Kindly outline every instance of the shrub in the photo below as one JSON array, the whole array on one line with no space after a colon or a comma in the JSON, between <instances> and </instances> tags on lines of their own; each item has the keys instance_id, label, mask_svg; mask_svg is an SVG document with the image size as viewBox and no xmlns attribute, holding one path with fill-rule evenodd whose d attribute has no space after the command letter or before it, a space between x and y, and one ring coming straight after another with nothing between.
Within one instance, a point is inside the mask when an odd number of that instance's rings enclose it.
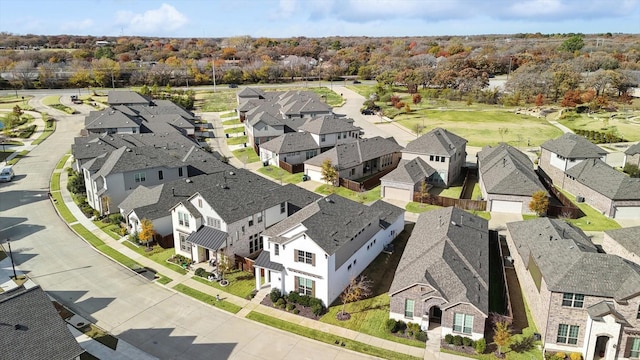
<instances>
[{"instance_id":1,"label":"shrub","mask_svg":"<svg viewBox=\"0 0 640 360\"><path fill-rule=\"evenodd\" d=\"M582 358L582 354L577 352L572 352L569 357L570 357L571 360L581 360Z\"/></svg>"},{"instance_id":2,"label":"shrub","mask_svg":"<svg viewBox=\"0 0 640 360\"><path fill-rule=\"evenodd\" d=\"M314 304L311 308L312 311L314 315L319 316L324 312L324 308L322 304Z\"/></svg>"},{"instance_id":3,"label":"shrub","mask_svg":"<svg viewBox=\"0 0 640 360\"><path fill-rule=\"evenodd\" d=\"M284 298L281 297L276 301L275 306L279 308L284 308L286 306L286 302Z\"/></svg>"},{"instance_id":4,"label":"shrub","mask_svg":"<svg viewBox=\"0 0 640 360\"><path fill-rule=\"evenodd\" d=\"M463 336L455 335L453 339L453 345L457 346L461 346L463 342L462 337Z\"/></svg>"},{"instance_id":5,"label":"shrub","mask_svg":"<svg viewBox=\"0 0 640 360\"><path fill-rule=\"evenodd\" d=\"M416 323L408 322L407 325L407 335L411 336L412 337L416 334L421 331L420 325Z\"/></svg>"},{"instance_id":6,"label":"shrub","mask_svg":"<svg viewBox=\"0 0 640 360\"><path fill-rule=\"evenodd\" d=\"M475 341L475 349L478 354L483 354L486 350L486 340L483 338L480 339Z\"/></svg>"},{"instance_id":7,"label":"shrub","mask_svg":"<svg viewBox=\"0 0 640 360\"><path fill-rule=\"evenodd\" d=\"M317 298L310 297L309 301L309 305L308 306L312 307L318 305L323 306L322 300L321 300Z\"/></svg>"},{"instance_id":8,"label":"shrub","mask_svg":"<svg viewBox=\"0 0 640 360\"><path fill-rule=\"evenodd\" d=\"M387 319L385 323L385 328L387 332L389 332L393 333L397 332L397 323L395 319Z\"/></svg>"},{"instance_id":9,"label":"shrub","mask_svg":"<svg viewBox=\"0 0 640 360\"><path fill-rule=\"evenodd\" d=\"M299 309L295 308L293 311L293 314L297 314L295 315L299 314L300 310L299 312Z\"/></svg>"},{"instance_id":10,"label":"shrub","mask_svg":"<svg viewBox=\"0 0 640 360\"><path fill-rule=\"evenodd\" d=\"M122 215L118 213L119 214L112 214L108 216L108 219L113 223L117 224L125 221Z\"/></svg>"},{"instance_id":11,"label":"shrub","mask_svg":"<svg viewBox=\"0 0 640 360\"><path fill-rule=\"evenodd\" d=\"M424 342L426 342L427 338L427 336L426 332L422 331L418 331L414 336L416 340Z\"/></svg>"},{"instance_id":12,"label":"shrub","mask_svg":"<svg viewBox=\"0 0 640 360\"><path fill-rule=\"evenodd\" d=\"M300 295L298 301L299 304L306 307L310 306L310 303L311 297L307 295Z\"/></svg>"},{"instance_id":13,"label":"shrub","mask_svg":"<svg viewBox=\"0 0 640 360\"><path fill-rule=\"evenodd\" d=\"M558 352L553 355L558 359L564 359L566 358L566 354L563 352Z\"/></svg>"},{"instance_id":14,"label":"shrub","mask_svg":"<svg viewBox=\"0 0 640 360\"><path fill-rule=\"evenodd\" d=\"M518 339L516 339L510 346L511 350L516 351L514 352L522 353L530 350L533 349L534 345L534 340L533 336L529 336ZM575 359L578 360L580 359Z\"/></svg>"},{"instance_id":15,"label":"shrub","mask_svg":"<svg viewBox=\"0 0 640 360\"><path fill-rule=\"evenodd\" d=\"M453 339L455 337L451 334L446 334L444 339L447 344L451 344L453 343Z\"/></svg>"},{"instance_id":16,"label":"shrub","mask_svg":"<svg viewBox=\"0 0 640 360\"><path fill-rule=\"evenodd\" d=\"M275 304L282 296L281 292L279 289L275 288L270 292L269 297L270 295L270 300Z\"/></svg>"},{"instance_id":17,"label":"shrub","mask_svg":"<svg viewBox=\"0 0 640 360\"><path fill-rule=\"evenodd\" d=\"M205 277L204 274L205 272L206 274L206 270L203 268L197 268L195 271L195 275L201 277Z\"/></svg>"},{"instance_id":18,"label":"shrub","mask_svg":"<svg viewBox=\"0 0 640 360\"><path fill-rule=\"evenodd\" d=\"M397 331L400 332L404 332L407 327L406 323L404 321L400 320L398 321L397 322Z\"/></svg>"},{"instance_id":19,"label":"shrub","mask_svg":"<svg viewBox=\"0 0 640 360\"><path fill-rule=\"evenodd\" d=\"M286 306L287 311L291 311L295 309L295 304L291 303L288 303Z\"/></svg>"},{"instance_id":20,"label":"shrub","mask_svg":"<svg viewBox=\"0 0 640 360\"><path fill-rule=\"evenodd\" d=\"M299 294L293 291L291 291L288 296L288 301L292 303L298 303L300 296Z\"/></svg>"},{"instance_id":21,"label":"shrub","mask_svg":"<svg viewBox=\"0 0 640 360\"><path fill-rule=\"evenodd\" d=\"M466 346L471 346L473 345L473 341L472 339L467 337L463 337L462 340L463 345Z\"/></svg>"}]
</instances>

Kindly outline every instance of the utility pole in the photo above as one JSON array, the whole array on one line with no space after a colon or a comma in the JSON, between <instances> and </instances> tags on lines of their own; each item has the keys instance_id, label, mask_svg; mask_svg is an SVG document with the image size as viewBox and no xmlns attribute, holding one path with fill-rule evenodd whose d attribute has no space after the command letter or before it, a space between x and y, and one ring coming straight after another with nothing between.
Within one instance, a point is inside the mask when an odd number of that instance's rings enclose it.
<instances>
[{"instance_id":1,"label":"utility pole","mask_svg":"<svg viewBox=\"0 0 640 360\"><path fill-rule=\"evenodd\" d=\"M10 259L13 271L14 276L14 280L15 278L17 281L17 276L15 268L15 266L12 254L11 246L10 243L10 239L9 241L8 237L6 241L8 246Z\"/></svg>"}]
</instances>

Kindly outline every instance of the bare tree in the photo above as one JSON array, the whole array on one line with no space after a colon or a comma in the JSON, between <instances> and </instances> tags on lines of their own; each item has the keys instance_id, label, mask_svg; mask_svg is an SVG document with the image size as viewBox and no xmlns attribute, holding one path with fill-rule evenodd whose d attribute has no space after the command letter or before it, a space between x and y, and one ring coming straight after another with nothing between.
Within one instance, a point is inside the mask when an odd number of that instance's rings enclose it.
<instances>
[{"instance_id":1,"label":"bare tree","mask_svg":"<svg viewBox=\"0 0 640 360\"><path fill-rule=\"evenodd\" d=\"M338 319L342 320L346 320L351 317L345 311L346 304L360 300L365 298L372 294L372 281L367 279L366 276L362 275L357 278L353 278L350 282L346 289L342 292L341 298L343 305L341 312L338 315Z\"/></svg>"}]
</instances>

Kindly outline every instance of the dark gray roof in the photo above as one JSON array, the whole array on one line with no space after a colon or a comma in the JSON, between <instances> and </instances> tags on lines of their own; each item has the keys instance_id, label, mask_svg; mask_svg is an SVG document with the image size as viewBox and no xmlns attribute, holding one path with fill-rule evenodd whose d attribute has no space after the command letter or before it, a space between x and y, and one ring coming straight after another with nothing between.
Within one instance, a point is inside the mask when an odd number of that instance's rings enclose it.
<instances>
[{"instance_id":1,"label":"dark gray roof","mask_svg":"<svg viewBox=\"0 0 640 360\"><path fill-rule=\"evenodd\" d=\"M489 234L488 221L453 206L423 213L419 217L404 250L389 291L390 295L416 284L426 284L435 288L451 305L461 302L472 304L487 316L489 309L488 301L489 293Z\"/></svg>"},{"instance_id":2,"label":"dark gray roof","mask_svg":"<svg viewBox=\"0 0 640 360\"><path fill-rule=\"evenodd\" d=\"M417 157L409 161L405 160L401 160L397 168L381 178L381 181L390 181L415 185L416 184L421 181L428 178L436 171L421 158Z\"/></svg>"},{"instance_id":3,"label":"dark gray roof","mask_svg":"<svg viewBox=\"0 0 640 360\"><path fill-rule=\"evenodd\" d=\"M444 129L440 128L436 128L407 144L405 151L418 154L447 156L451 156L455 153L463 148L466 144L467 140Z\"/></svg>"},{"instance_id":4,"label":"dark gray roof","mask_svg":"<svg viewBox=\"0 0 640 360\"><path fill-rule=\"evenodd\" d=\"M582 161L566 171L566 174L572 177L585 186L613 200L640 200L640 178L632 178L625 174L614 169L600 159L593 158ZM575 194L579 196L585 194Z\"/></svg>"},{"instance_id":5,"label":"dark gray roof","mask_svg":"<svg viewBox=\"0 0 640 360\"><path fill-rule=\"evenodd\" d=\"M124 214L128 215L132 210L141 209L136 213L141 219L145 218L152 220L170 215L168 209L160 214L155 214L151 211L144 211L144 209L154 207L160 200L164 184L153 186L154 187L139 186L120 203L117 207L123 210ZM176 203L174 202L170 205L169 209Z\"/></svg>"},{"instance_id":6,"label":"dark gray roof","mask_svg":"<svg viewBox=\"0 0 640 360\"><path fill-rule=\"evenodd\" d=\"M154 147L136 147L132 148L124 147L118 149L111 152L98 172L94 176L106 175L125 172L145 169L155 167L176 168L185 165L181 160L168 155L163 149Z\"/></svg>"},{"instance_id":7,"label":"dark gray roof","mask_svg":"<svg viewBox=\"0 0 640 360\"><path fill-rule=\"evenodd\" d=\"M544 191L545 189L534 170L532 162L527 155L512 146L503 143L494 148L488 146L482 149L478 154L478 164L479 172L487 192L491 194L497 194L529 196L538 191Z\"/></svg>"},{"instance_id":8,"label":"dark gray roof","mask_svg":"<svg viewBox=\"0 0 640 360\"><path fill-rule=\"evenodd\" d=\"M265 268L281 272L285 269L284 268L282 264L276 262L272 262L270 259L270 252L265 250L263 250L258 256L255 261L254 266Z\"/></svg>"},{"instance_id":9,"label":"dark gray roof","mask_svg":"<svg viewBox=\"0 0 640 360\"><path fill-rule=\"evenodd\" d=\"M542 148L566 158L600 158L608 153L607 152L589 141L584 137L571 133L564 133L563 135L556 139L549 140L541 145Z\"/></svg>"},{"instance_id":10,"label":"dark gray roof","mask_svg":"<svg viewBox=\"0 0 640 360\"><path fill-rule=\"evenodd\" d=\"M154 100L148 105L130 105L129 108L137 112L140 116L144 117L148 117L152 115L156 116L161 115L179 115L186 119L194 121L195 117L193 113L176 104L171 101L167 100Z\"/></svg>"},{"instance_id":11,"label":"dark gray roof","mask_svg":"<svg viewBox=\"0 0 640 360\"><path fill-rule=\"evenodd\" d=\"M85 118L85 128L89 130L93 130L113 128L140 128L139 120L137 120L132 117L112 108L108 108L98 112L93 112Z\"/></svg>"},{"instance_id":12,"label":"dark gray roof","mask_svg":"<svg viewBox=\"0 0 640 360\"><path fill-rule=\"evenodd\" d=\"M190 234L186 239L188 241L192 243L200 246L210 250L216 251L223 247L224 247L228 235L226 232L207 226L201 226L198 230Z\"/></svg>"},{"instance_id":13,"label":"dark gray roof","mask_svg":"<svg viewBox=\"0 0 640 360\"><path fill-rule=\"evenodd\" d=\"M634 227L630 227L610 230L604 232L628 251L637 255L640 256L640 226L636 226Z\"/></svg>"},{"instance_id":14,"label":"dark gray roof","mask_svg":"<svg viewBox=\"0 0 640 360\"><path fill-rule=\"evenodd\" d=\"M21 288L15 290L0 297L0 346L2 359L9 360L27 360L36 359L69 360L75 358L84 352L75 339L45 293L38 285L29 289Z\"/></svg>"},{"instance_id":15,"label":"dark gray roof","mask_svg":"<svg viewBox=\"0 0 640 360\"><path fill-rule=\"evenodd\" d=\"M124 90L112 90L108 92L108 102L110 105L129 104L149 104L149 99L138 93L134 91Z\"/></svg>"},{"instance_id":16,"label":"dark gray roof","mask_svg":"<svg viewBox=\"0 0 640 360\"><path fill-rule=\"evenodd\" d=\"M599 253L587 235L581 230L561 220L545 218L508 223L507 228L518 252L525 262L533 261L540 271L549 289L555 292L565 292L613 298L618 302L640 294L640 266L625 260L615 255ZM534 265L529 263L529 267Z\"/></svg>"},{"instance_id":17,"label":"dark gray roof","mask_svg":"<svg viewBox=\"0 0 640 360\"><path fill-rule=\"evenodd\" d=\"M283 120L277 115L272 114L266 111L260 111L253 113L247 113L247 120L250 125L254 126L258 123L261 122L265 124L273 127L278 126L283 126Z\"/></svg>"},{"instance_id":18,"label":"dark gray roof","mask_svg":"<svg viewBox=\"0 0 640 360\"><path fill-rule=\"evenodd\" d=\"M317 156L307 160L303 163L312 165L321 166L325 159L329 159L333 166L337 166L339 170L346 169L359 165L365 161L377 158L389 154L402 151L402 147L394 141L377 136L372 138L360 139L357 141L341 144Z\"/></svg>"},{"instance_id":19,"label":"dark gray roof","mask_svg":"<svg viewBox=\"0 0 640 360\"><path fill-rule=\"evenodd\" d=\"M630 146L624 153L627 155L633 155L640 154L640 142L639 142Z\"/></svg>"},{"instance_id":20,"label":"dark gray roof","mask_svg":"<svg viewBox=\"0 0 640 360\"><path fill-rule=\"evenodd\" d=\"M626 322L623 316L616 311L614 305L606 301L602 301L587 308L587 312L592 319L602 321L603 317L610 314L617 318L618 321Z\"/></svg>"},{"instance_id":21,"label":"dark gray roof","mask_svg":"<svg viewBox=\"0 0 640 360\"><path fill-rule=\"evenodd\" d=\"M317 135L343 132L358 131L362 129L353 125L354 120L352 119L337 117L333 115L322 116L314 117L308 120L302 125L298 127L298 131L306 131Z\"/></svg>"},{"instance_id":22,"label":"dark gray roof","mask_svg":"<svg viewBox=\"0 0 640 360\"><path fill-rule=\"evenodd\" d=\"M266 96L265 95L264 91L258 88L248 87L246 87L237 92L237 96L241 98L263 98Z\"/></svg>"},{"instance_id":23,"label":"dark gray roof","mask_svg":"<svg viewBox=\"0 0 640 360\"><path fill-rule=\"evenodd\" d=\"M296 213L271 227L263 232L263 236L270 236L273 242L283 242L287 240L279 237L281 233L302 223L307 229L306 234L328 254L332 255L343 245L358 235L359 231L369 226L379 226L386 227L400 216L405 211L390 204L378 204L379 201L369 206L335 195L330 195L312 203Z\"/></svg>"},{"instance_id":24,"label":"dark gray roof","mask_svg":"<svg viewBox=\"0 0 640 360\"><path fill-rule=\"evenodd\" d=\"M275 138L260 145L260 147L277 154L282 154L287 153L298 152L316 149L319 149L320 147L309 132L289 132L291 133L286 133Z\"/></svg>"}]
</instances>

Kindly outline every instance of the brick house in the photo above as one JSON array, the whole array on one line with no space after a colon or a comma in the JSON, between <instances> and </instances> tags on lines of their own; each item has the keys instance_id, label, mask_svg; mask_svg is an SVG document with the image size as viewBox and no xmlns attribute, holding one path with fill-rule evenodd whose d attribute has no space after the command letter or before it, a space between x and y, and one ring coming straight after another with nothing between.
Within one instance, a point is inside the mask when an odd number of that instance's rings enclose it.
<instances>
[{"instance_id":1,"label":"brick house","mask_svg":"<svg viewBox=\"0 0 640 360\"><path fill-rule=\"evenodd\" d=\"M618 255L619 256L640 265L640 226L636 226L634 227L630 227L604 231L604 235L602 245L603 250L608 254Z\"/></svg>"},{"instance_id":2,"label":"brick house","mask_svg":"<svg viewBox=\"0 0 640 360\"><path fill-rule=\"evenodd\" d=\"M598 159L605 160L607 152L589 141L584 137L571 133L564 133L561 137L547 141L541 145L541 152L538 166L551 180L557 187L564 188L565 172L574 166L587 159Z\"/></svg>"},{"instance_id":3,"label":"brick house","mask_svg":"<svg viewBox=\"0 0 640 360\"><path fill-rule=\"evenodd\" d=\"M625 154L623 162L623 169L627 164L634 165L635 165L640 167L640 142L634 144L627 149L624 153Z\"/></svg>"},{"instance_id":4,"label":"brick house","mask_svg":"<svg viewBox=\"0 0 640 360\"><path fill-rule=\"evenodd\" d=\"M506 238L520 284L536 326L542 336L544 350L552 352L579 353L587 360L603 358L607 360L637 358L640 354L640 266L615 255L600 253L585 233L564 221L546 218L508 223Z\"/></svg>"},{"instance_id":5,"label":"brick house","mask_svg":"<svg viewBox=\"0 0 640 360\"><path fill-rule=\"evenodd\" d=\"M476 340L484 337L485 322L489 313L489 238L488 221L454 207L448 207L420 214L410 238L407 243L397 268L389 291L390 299L390 318L420 324L426 331L432 323L440 323L442 336L449 334L466 336Z\"/></svg>"},{"instance_id":6,"label":"brick house","mask_svg":"<svg viewBox=\"0 0 640 360\"><path fill-rule=\"evenodd\" d=\"M381 179L381 196L386 199L394 199L406 201L414 201L414 194L420 194L423 190L427 191L433 186L430 182L437 170L429 166L422 158L418 157L411 160L405 160L401 159L396 169L385 175ZM425 187L423 189L423 182Z\"/></svg>"}]
</instances>

